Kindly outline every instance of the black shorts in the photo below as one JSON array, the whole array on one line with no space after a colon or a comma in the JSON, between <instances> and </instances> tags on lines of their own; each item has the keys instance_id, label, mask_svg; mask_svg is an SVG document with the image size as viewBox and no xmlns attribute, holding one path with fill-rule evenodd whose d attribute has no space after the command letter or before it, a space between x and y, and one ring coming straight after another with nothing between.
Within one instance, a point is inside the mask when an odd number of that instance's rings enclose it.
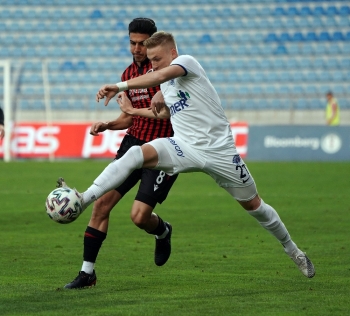
<instances>
[{"instance_id":1,"label":"black shorts","mask_svg":"<svg viewBox=\"0 0 350 316\"><path fill-rule=\"evenodd\" d=\"M116 190L123 196L136 185L139 180L141 180L135 199L144 203L154 208L158 202L160 205L166 198L170 190L178 175L170 176L159 170L151 169L135 169L129 176ZM121 158L132 146L136 145L140 146L146 143L130 135L126 135L123 139L115 159Z\"/></svg>"}]
</instances>

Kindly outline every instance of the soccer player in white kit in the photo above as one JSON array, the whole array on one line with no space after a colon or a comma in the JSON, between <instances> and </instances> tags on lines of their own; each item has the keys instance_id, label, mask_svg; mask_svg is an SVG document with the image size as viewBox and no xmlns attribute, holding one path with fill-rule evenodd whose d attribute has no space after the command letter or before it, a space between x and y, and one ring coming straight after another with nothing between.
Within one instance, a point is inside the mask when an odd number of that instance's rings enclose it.
<instances>
[{"instance_id":1,"label":"soccer player in white kit","mask_svg":"<svg viewBox=\"0 0 350 316\"><path fill-rule=\"evenodd\" d=\"M106 97L105 106L119 92L129 89L141 89L161 85L161 90L166 106L159 108L160 102L153 101L152 109L134 109L124 93L119 94L118 104L125 113L149 117L156 116L160 118L170 117L174 132L174 137L160 138L140 146L133 146L121 159L111 162L89 188L81 194L84 208L108 191L119 186L132 171L138 168L153 168L162 170L170 175L185 172L203 172L209 175L235 199L252 216L282 244L286 253L296 264L305 277L311 278L316 274L313 264L304 252L300 250L292 240L285 226L274 208L267 204L259 197L254 180L246 165L237 152L229 123L222 108L219 96L209 80L204 70L194 57L187 55L178 56L175 40L171 33L157 32L144 42L154 71L145 75L112 85L105 85L98 92L96 96L97 101ZM163 97L159 95L155 97L159 100Z\"/></svg>"}]
</instances>

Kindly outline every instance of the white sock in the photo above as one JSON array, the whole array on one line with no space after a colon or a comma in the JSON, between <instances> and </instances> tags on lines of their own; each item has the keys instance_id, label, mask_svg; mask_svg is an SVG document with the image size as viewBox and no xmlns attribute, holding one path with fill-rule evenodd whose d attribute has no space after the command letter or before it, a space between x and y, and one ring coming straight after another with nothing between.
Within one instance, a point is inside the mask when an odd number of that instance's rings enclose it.
<instances>
[{"instance_id":1,"label":"white sock","mask_svg":"<svg viewBox=\"0 0 350 316\"><path fill-rule=\"evenodd\" d=\"M89 205L107 192L120 186L131 173L133 170L141 168L143 164L144 160L143 154L140 146L133 146L125 153L123 157L110 163L103 171L94 181L92 185L84 192L82 194L83 199L84 203L83 207L84 209Z\"/></svg>"},{"instance_id":2,"label":"white sock","mask_svg":"<svg viewBox=\"0 0 350 316\"><path fill-rule=\"evenodd\" d=\"M289 254L294 251L297 247L291 239L290 235L275 209L266 203L261 199L261 203L257 210L253 211L247 211L251 216L255 217L262 227L263 227L267 230L285 247L285 251Z\"/></svg>"},{"instance_id":3,"label":"white sock","mask_svg":"<svg viewBox=\"0 0 350 316\"><path fill-rule=\"evenodd\" d=\"M94 263L93 262L83 261L83 265L82 266L81 271L85 271L84 272L89 274L93 274L94 267Z\"/></svg>"}]
</instances>

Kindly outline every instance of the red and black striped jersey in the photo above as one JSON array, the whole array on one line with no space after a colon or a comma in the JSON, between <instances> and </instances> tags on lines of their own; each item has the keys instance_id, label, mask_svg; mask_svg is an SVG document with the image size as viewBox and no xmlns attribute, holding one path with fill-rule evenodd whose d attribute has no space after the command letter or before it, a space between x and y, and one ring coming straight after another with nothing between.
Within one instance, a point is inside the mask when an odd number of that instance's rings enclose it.
<instances>
[{"instance_id":1,"label":"red and black striped jersey","mask_svg":"<svg viewBox=\"0 0 350 316\"><path fill-rule=\"evenodd\" d=\"M173 132L171 124L169 119L152 119L139 116L133 116L133 122L132 126L126 132L140 140L147 142L157 138L173 136ZM125 91L131 101L134 108L146 108L150 107L152 97L160 90L159 86L146 89L132 89ZM126 81L139 76L145 74L151 70L152 66L150 61L147 58L139 67L135 61L127 68L126 68L122 75L121 80Z\"/></svg>"}]
</instances>

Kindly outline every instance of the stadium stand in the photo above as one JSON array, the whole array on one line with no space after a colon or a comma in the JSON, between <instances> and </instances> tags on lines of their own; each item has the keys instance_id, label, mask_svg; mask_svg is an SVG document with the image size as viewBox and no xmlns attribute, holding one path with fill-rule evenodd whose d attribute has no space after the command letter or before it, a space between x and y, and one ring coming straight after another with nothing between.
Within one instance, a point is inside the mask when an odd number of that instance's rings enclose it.
<instances>
[{"instance_id":1,"label":"stadium stand","mask_svg":"<svg viewBox=\"0 0 350 316\"><path fill-rule=\"evenodd\" d=\"M116 0L2 0L0 6L0 59L12 59L13 90L18 92L15 102L18 109L44 109L42 67L44 59L48 65L50 90L53 108L83 110L93 107L94 100L85 101L87 96L92 97L102 83L119 81L121 72L131 62L128 48L127 25L131 19L138 16L147 16L155 19L159 28L172 32L176 37L180 53L194 55L206 68L209 76L220 93L225 109L244 109L255 110L276 108L285 109L323 109L325 91L332 90L336 93L342 108L350 108L350 7L347 1L245 0L180 0L172 4L157 0L131 0L120 9Z\"/></svg>"}]
</instances>

